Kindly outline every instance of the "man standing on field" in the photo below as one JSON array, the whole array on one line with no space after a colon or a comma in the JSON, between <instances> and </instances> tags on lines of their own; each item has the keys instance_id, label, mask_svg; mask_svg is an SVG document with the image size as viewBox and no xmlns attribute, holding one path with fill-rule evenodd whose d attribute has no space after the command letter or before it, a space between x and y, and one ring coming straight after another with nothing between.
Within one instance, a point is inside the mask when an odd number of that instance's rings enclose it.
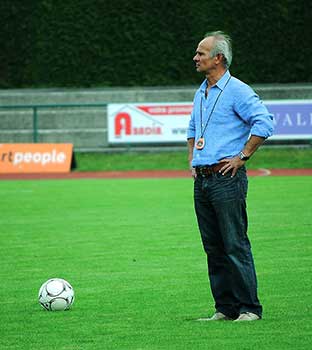
<instances>
[{"instance_id":1,"label":"man standing on field","mask_svg":"<svg viewBox=\"0 0 312 350\"><path fill-rule=\"evenodd\" d=\"M203 246L207 256L210 285L215 302L215 314L210 318L202 318L198 320L211 321L225 320L248 321L260 320L262 316L262 308L257 295L257 280L251 248L247 233L248 222L246 208L247 180L245 164L257 149L273 133L273 118L254 91L246 84L231 75L229 69L232 59L232 54L230 37L222 32L209 32L198 45L194 59L197 71L203 74L206 78L195 94L193 108L188 130L189 159L194 182L194 196L195 210Z\"/></svg>"}]
</instances>

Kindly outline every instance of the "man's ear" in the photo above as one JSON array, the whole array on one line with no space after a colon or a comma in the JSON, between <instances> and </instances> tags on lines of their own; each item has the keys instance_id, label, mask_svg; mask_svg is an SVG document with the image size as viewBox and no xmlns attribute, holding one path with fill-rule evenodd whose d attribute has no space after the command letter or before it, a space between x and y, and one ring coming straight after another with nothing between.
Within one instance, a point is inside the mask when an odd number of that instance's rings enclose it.
<instances>
[{"instance_id":1,"label":"man's ear","mask_svg":"<svg viewBox=\"0 0 312 350\"><path fill-rule=\"evenodd\" d=\"M224 58L223 55L224 54L218 53L215 57L215 63L218 64L223 63Z\"/></svg>"}]
</instances>

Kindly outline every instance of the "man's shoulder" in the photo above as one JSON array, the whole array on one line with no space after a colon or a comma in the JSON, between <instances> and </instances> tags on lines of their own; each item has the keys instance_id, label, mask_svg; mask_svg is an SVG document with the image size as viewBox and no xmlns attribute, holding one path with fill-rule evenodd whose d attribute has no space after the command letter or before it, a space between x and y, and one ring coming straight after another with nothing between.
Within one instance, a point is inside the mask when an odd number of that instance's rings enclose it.
<instances>
[{"instance_id":1,"label":"man's shoulder","mask_svg":"<svg viewBox=\"0 0 312 350\"><path fill-rule=\"evenodd\" d=\"M233 76L231 78L231 82L232 86L234 86L236 88L247 91L253 91L253 90L248 84L237 78Z\"/></svg>"},{"instance_id":2,"label":"man's shoulder","mask_svg":"<svg viewBox=\"0 0 312 350\"><path fill-rule=\"evenodd\" d=\"M237 78L232 76L231 81L230 89L230 93L236 102L241 102L247 100L252 97L257 95L253 89L246 83Z\"/></svg>"}]
</instances>

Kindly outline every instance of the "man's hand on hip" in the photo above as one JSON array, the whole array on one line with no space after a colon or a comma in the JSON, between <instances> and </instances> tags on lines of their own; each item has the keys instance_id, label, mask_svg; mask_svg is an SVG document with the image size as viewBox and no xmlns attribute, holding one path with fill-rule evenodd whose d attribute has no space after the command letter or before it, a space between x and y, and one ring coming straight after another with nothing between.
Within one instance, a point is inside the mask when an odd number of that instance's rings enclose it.
<instances>
[{"instance_id":1,"label":"man's hand on hip","mask_svg":"<svg viewBox=\"0 0 312 350\"><path fill-rule=\"evenodd\" d=\"M224 175L231 171L231 177L234 177L236 174L239 168L243 166L245 163L245 161L240 159L239 155L235 157L231 158L225 158L221 160L220 161L219 163L223 162L226 164L218 171Z\"/></svg>"}]
</instances>

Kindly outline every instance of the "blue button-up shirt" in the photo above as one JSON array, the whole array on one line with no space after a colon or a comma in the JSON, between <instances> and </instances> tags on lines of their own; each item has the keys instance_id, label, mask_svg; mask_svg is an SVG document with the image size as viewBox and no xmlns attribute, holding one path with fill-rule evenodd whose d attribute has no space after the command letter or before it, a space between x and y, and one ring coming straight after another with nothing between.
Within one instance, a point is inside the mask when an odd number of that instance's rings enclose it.
<instances>
[{"instance_id":1,"label":"blue button-up shirt","mask_svg":"<svg viewBox=\"0 0 312 350\"><path fill-rule=\"evenodd\" d=\"M205 140L205 145L202 150L198 150L194 147L192 166L205 165L211 165L217 163L224 158L230 158L239 154L243 149L250 135L254 135L267 138L273 134L273 117L256 94L249 86L233 76L227 71L215 85L210 88L207 98L205 96L205 91L207 87L207 80L205 80L195 94L192 112L187 135L188 138L195 138L195 142L202 136ZM221 92L220 96L211 115L214 103ZM206 125L210 115L210 119L206 127Z\"/></svg>"}]
</instances>

